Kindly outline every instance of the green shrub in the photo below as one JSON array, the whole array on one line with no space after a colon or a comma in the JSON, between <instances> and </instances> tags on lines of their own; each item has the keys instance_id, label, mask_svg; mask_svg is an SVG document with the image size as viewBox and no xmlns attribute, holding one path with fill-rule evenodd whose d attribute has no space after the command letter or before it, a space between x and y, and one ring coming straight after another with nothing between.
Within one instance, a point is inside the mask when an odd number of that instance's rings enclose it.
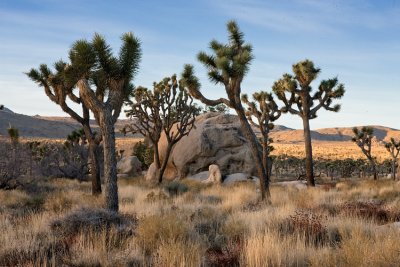
<instances>
[{"instance_id":1,"label":"green shrub","mask_svg":"<svg viewBox=\"0 0 400 267\"><path fill-rule=\"evenodd\" d=\"M144 167L145 168L147 169L153 161L154 157L154 151L152 147L148 145L141 141L140 141L134 145L132 155L137 157L140 160Z\"/></svg>"},{"instance_id":2,"label":"green shrub","mask_svg":"<svg viewBox=\"0 0 400 267\"><path fill-rule=\"evenodd\" d=\"M182 183L175 181L169 183L165 186L165 190L169 193L170 196L175 196L180 195L188 191L189 189L190 188L186 185Z\"/></svg>"}]
</instances>

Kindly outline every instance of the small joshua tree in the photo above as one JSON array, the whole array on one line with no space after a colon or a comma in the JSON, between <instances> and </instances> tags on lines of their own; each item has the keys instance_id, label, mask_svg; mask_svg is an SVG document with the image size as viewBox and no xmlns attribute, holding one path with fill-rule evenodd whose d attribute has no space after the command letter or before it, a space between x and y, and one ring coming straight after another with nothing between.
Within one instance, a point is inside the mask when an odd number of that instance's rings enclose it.
<instances>
[{"instance_id":1,"label":"small joshua tree","mask_svg":"<svg viewBox=\"0 0 400 267\"><path fill-rule=\"evenodd\" d=\"M154 149L154 162L156 169L157 182L161 183L173 146L189 133L194 126L195 117L198 113L198 109L193 103L193 99L181 85L177 79L175 74L171 77L165 78L159 83L154 83L152 91L142 87L137 88L134 93L134 102L131 103L131 109L126 111L127 116L136 119L134 123L125 127L124 132L140 133L148 138ZM158 145L162 132L164 133L167 141L167 147L164 155L160 155Z\"/></svg>"},{"instance_id":2,"label":"small joshua tree","mask_svg":"<svg viewBox=\"0 0 400 267\"><path fill-rule=\"evenodd\" d=\"M242 94L242 102L247 105L247 109L246 114L249 122L260 130L262 136L261 143L263 151L262 155L264 170L265 168L267 179L266 184L269 184L271 175L272 164L272 160L270 157L270 152L272 152L273 148L270 144L274 141L269 137L270 130L274 128L273 122L277 120L281 116L281 112L273 98L272 94L262 91L253 94L253 101L249 101L247 94ZM255 123L252 118L255 117L257 121Z\"/></svg>"},{"instance_id":3,"label":"small joshua tree","mask_svg":"<svg viewBox=\"0 0 400 267\"><path fill-rule=\"evenodd\" d=\"M11 124L7 130L11 143L15 149L19 142L19 130L17 128L13 127L12 128Z\"/></svg>"},{"instance_id":4,"label":"small joshua tree","mask_svg":"<svg viewBox=\"0 0 400 267\"><path fill-rule=\"evenodd\" d=\"M3 110L4 109L4 105L0 105L0 110Z\"/></svg>"},{"instance_id":5,"label":"small joshua tree","mask_svg":"<svg viewBox=\"0 0 400 267\"><path fill-rule=\"evenodd\" d=\"M339 112L340 108L339 104L332 106L333 100L341 98L345 92L343 84L339 84L337 78L330 79L321 81L317 91L313 95L311 84L317 77L321 70L315 67L313 62L309 60L305 60L293 65L294 76L285 73L282 78L274 83L273 90L280 100L284 103L285 107L283 111L297 115L302 119L303 123L306 158L306 174L308 186L315 186L313 167L312 144L310 126L310 120L317 118L317 111L323 108L329 111Z\"/></svg>"},{"instance_id":6,"label":"small joshua tree","mask_svg":"<svg viewBox=\"0 0 400 267\"><path fill-rule=\"evenodd\" d=\"M352 139L361 150L371 164L374 177L374 180L377 180L377 174L376 161L374 157L373 158L371 152L372 144L372 140L374 136L373 133L373 128L369 127L362 127L360 131L358 128L354 127L353 130L354 136Z\"/></svg>"},{"instance_id":7,"label":"small joshua tree","mask_svg":"<svg viewBox=\"0 0 400 267\"><path fill-rule=\"evenodd\" d=\"M76 94L74 90L76 79L66 79L66 71L69 65L67 63L60 60L54 64L55 69L55 73L51 70L45 64L41 64L38 69L32 69L26 74L32 81L36 82L39 86L44 88L44 91L50 100L60 106L62 110L68 114L76 121L81 124L85 137L88 141L89 145L88 149L90 161L90 168L92 187L92 194L95 195L101 194L100 163L99 147L101 140L101 136L96 134L92 129L90 123L90 115L88 106L82 101L81 96ZM80 113L70 107L67 102L67 98L77 104L81 105L83 115L77 114Z\"/></svg>"},{"instance_id":8,"label":"small joshua tree","mask_svg":"<svg viewBox=\"0 0 400 267\"><path fill-rule=\"evenodd\" d=\"M194 74L192 65L186 65L182 75L183 79L183 83L193 97L199 100L205 105L212 106L223 104L235 110L239 118L243 132L248 142L257 170L260 179L261 199L270 201L269 185L265 183L267 180L267 172L264 168L261 148L256 136L250 124L247 119L246 113L241 100L241 83L249 70L250 64L253 58L252 50L252 46L244 42L244 34L240 31L235 21L229 21L227 26L229 37L229 43L224 44L214 40L209 43L213 54L208 54L204 52L198 53L198 59L208 70L209 79L214 83L223 85L227 94L227 98L221 98L213 100L206 98L200 91L201 86L197 78Z\"/></svg>"},{"instance_id":9,"label":"small joshua tree","mask_svg":"<svg viewBox=\"0 0 400 267\"><path fill-rule=\"evenodd\" d=\"M397 141L393 138L391 138L390 141L391 142L385 143L385 147L390 154L392 158L392 168L391 166L392 172L392 179L395 180L396 180L396 167L397 159L399 155L400 151L400 141Z\"/></svg>"}]
</instances>

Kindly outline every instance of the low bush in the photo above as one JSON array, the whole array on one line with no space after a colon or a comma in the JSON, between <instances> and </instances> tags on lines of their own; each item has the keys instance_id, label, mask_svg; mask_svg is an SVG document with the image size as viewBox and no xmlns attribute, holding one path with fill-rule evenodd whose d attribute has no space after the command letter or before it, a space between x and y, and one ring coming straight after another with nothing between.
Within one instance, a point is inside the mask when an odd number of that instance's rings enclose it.
<instances>
[{"instance_id":1,"label":"low bush","mask_svg":"<svg viewBox=\"0 0 400 267\"><path fill-rule=\"evenodd\" d=\"M329 232L323 221L323 217L306 210L297 210L295 214L291 215L282 222L279 226L279 231L281 235L291 234L300 236L304 237L304 239L307 245L321 246L326 245L336 245L340 243L341 237L339 231L336 229L332 229L331 228Z\"/></svg>"},{"instance_id":2,"label":"low bush","mask_svg":"<svg viewBox=\"0 0 400 267\"><path fill-rule=\"evenodd\" d=\"M340 213L346 216L353 216L358 217L364 219L368 219L373 220L379 223L384 223L388 222L392 219L392 215L390 211L386 209L381 202L364 202L359 201L355 202L347 202L343 204L338 207Z\"/></svg>"},{"instance_id":3,"label":"low bush","mask_svg":"<svg viewBox=\"0 0 400 267\"><path fill-rule=\"evenodd\" d=\"M189 227L186 221L182 219L175 213L168 213L170 214L154 215L146 217L139 220L138 226L136 230L136 238L137 244L142 250L146 254L150 254L156 250L159 246L161 241L170 242L179 240L183 241L187 240L189 232Z\"/></svg>"},{"instance_id":4,"label":"low bush","mask_svg":"<svg viewBox=\"0 0 400 267\"><path fill-rule=\"evenodd\" d=\"M117 229L118 232L123 235L132 235L133 231L137 224L137 218L132 216L133 217L124 216L120 214L103 209L96 209L82 208L72 212L64 217L51 222L50 227L54 235L58 238L67 242L72 242L79 233L86 232L93 232L108 231L112 228Z\"/></svg>"},{"instance_id":5,"label":"low bush","mask_svg":"<svg viewBox=\"0 0 400 267\"><path fill-rule=\"evenodd\" d=\"M177 196L182 194L188 191L189 189L190 188L186 185L182 183L175 181L169 183L164 187L167 192L168 192L170 196Z\"/></svg>"}]
</instances>

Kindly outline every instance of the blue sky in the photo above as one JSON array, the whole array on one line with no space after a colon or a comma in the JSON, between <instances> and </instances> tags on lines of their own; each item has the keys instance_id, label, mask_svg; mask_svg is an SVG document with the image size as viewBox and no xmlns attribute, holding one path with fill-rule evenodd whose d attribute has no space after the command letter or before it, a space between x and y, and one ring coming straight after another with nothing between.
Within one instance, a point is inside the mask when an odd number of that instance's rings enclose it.
<instances>
[{"instance_id":1,"label":"blue sky","mask_svg":"<svg viewBox=\"0 0 400 267\"><path fill-rule=\"evenodd\" d=\"M134 81L136 85L151 86L152 82L174 73L180 73L184 63L194 64L196 72L201 80L203 93L210 98L224 96L223 87L213 85L208 82L205 68L196 61L196 54L202 50L206 50L211 39L226 41L226 21L235 19L245 34L246 40L253 45L255 58L242 87L245 93L270 89L274 81L286 72L290 72L292 64L306 58L313 60L321 69L320 80L337 76L347 89L343 100L340 114L321 110L318 118L311 122L312 128L379 124L400 129L398 95L400 84L400 0L373 1L341 0L294 0L290 1L256 0L142 1L108 1L2 0L0 4L0 102L20 114L65 116L56 105L48 100L43 91L22 73L42 63L51 64L61 58L67 59L68 50L75 40L85 38L90 39L95 31L103 34L117 52L120 44L119 38L123 32L132 31L142 42L143 55L140 70ZM300 118L286 114L277 123L296 128L302 128ZM318 86L318 80L313 86Z\"/></svg>"}]
</instances>

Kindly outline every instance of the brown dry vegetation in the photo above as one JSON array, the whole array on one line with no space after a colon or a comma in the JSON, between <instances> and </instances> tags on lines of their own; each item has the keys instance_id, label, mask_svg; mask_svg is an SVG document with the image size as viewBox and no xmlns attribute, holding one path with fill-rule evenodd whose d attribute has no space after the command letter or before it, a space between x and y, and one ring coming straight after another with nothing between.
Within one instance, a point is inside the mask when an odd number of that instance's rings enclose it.
<instances>
[{"instance_id":1,"label":"brown dry vegetation","mask_svg":"<svg viewBox=\"0 0 400 267\"><path fill-rule=\"evenodd\" d=\"M206 185L191 181L182 181L184 190L177 190L170 196L167 190L145 184L141 179L119 181L120 215L100 210L101 199L91 196L89 183L70 180L55 179L41 181L44 190L41 194L31 195L22 191L0 191L0 266L224 266L396 266L400 261L400 242L398 229L385 228L381 225L400 220L400 184L392 181L342 181L333 186L299 190L272 184L271 192L273 205L266 206L255 203L258 195L254 184L241 184L231 187Z\"/></svg>"},{"instance_id":2,"label":"brown dry vegetation","mask_svg":"<svg viewBox=\"0 0 400 267\"><path fill-rule=\"evenodd\" d=\"M338 159L343 159L350 158L354 159L365 158L361 151L357 145L350 141L313 141L313 155L315 159L329 159L333 160ZM273 143L275 150L271 153L274 155L280 155L284 154L300 158L305 158L304 145L301 141L297 143ZM387 159L390 159L390 155L385 148L384 144L374 143L372 149L372 155L377 158L378 162L381 162Z\"/></svg>"}]
</instances>

